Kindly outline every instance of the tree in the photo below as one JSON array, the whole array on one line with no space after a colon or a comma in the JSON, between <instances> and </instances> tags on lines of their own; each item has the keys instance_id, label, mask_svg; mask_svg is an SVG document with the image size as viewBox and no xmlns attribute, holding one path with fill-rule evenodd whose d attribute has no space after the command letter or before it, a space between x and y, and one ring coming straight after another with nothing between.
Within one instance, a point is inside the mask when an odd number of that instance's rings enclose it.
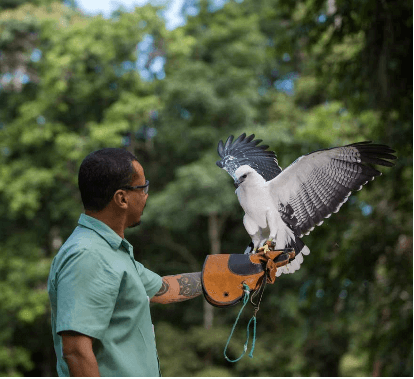
<instances>
[{"instance_id":1,"label":"tree","mask_svg":"<svg viewBox=\"0 0 414 379\"><path fill-rule=\"evenodd\" d=\"M304 240L312 251L296 274L281 277L266 289L259 313L255 356L230 365L221 355L239 307L215 310L213 323L203 317L201 297L184 304L154 306L152 311L162 372L168 376L293 376L318 375L323 376L412 375L412 86L402 74L411 42L411 4L393 6L392 2L307 1L261 0L227 1L220 9L207 1L186 1L183 10L188 22L182 27L167 32L154 6L145 6L130 13L114 12L111 18L87 17L59 3L39 2L10 2L0 10L0 224L1 318L0 349L0 371L5 375L54 375L54 354L51 342L46 281L50 263L62 242L70 235L82 209L77 187L77 169L88 152L106 146L124 147L137 155L152 186L140 229L127 232L127 239L134 245L136 259L160 275L200 270L207 253L242 253L250 240L242 225L243 213L235 198L230 177L215 165L217 140L247 132L263 139L277 153L280 165L285 168L299 156L318 149L369 139L392 146L399 157L396 166L352 196L342 209ZM246 307L229 347L229 357L240 355L252 309Z\"/></svg>"},{"instance_id":2,"label":"tree","mask_svg":"<svg viewBox=\"0 0 414 379\"><path fill-rule=\"evenodd\" d=\"M2 323L0 371L7 375L30 371L49 376L53 375L54 358L48 323L49 313L46 280L52 257L62 242L70 233L82 209L77 188L77 169L84 156L89 152L103 146L121 146L126 134L137 132L141 123L150 119L150 109L156 110L160 103L154 91L154 83L142 81L135 67L137 44L147 35L154 34L156 42L165 30L153 7L142 7L139 13L123 14L112 20L106 20L101 17L86 17L58 3L42 6L27 3L20 7L0 14L2 63L1 117L1 163L0 196L2 206L0 210L1 236L2 305L0 310ZM35 325L42 325L44 333L26 333ZM35 368L33 360L43 361L42 366Z\"/></svg>"}]
</instances>

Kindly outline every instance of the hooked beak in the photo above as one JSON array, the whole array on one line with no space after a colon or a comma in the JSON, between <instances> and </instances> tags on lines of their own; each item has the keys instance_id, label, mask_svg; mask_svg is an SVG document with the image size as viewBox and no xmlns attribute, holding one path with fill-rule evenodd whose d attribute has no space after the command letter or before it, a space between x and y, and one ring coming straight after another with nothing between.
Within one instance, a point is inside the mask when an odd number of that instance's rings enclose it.
<instances>
[{"instance_id":1,"label":"hooked beak","mask_svg":"<svg viewBox=\"0 0 414 379\"><path fill-rule=\"evenodd\" d=\"M234 185L236 189L243 183L244 179L240 178L241 179L235 179L234 181Z\"/></svg>"}]
</instances>

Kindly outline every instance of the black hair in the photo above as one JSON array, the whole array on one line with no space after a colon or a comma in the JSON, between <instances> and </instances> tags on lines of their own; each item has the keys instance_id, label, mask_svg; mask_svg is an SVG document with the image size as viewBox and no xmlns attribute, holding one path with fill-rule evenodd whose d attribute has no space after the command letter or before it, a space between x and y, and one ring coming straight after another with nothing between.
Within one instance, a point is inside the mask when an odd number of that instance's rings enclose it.
<instances>
[{"instance_id":1,"label":"black hair","mask_svg":"<svg viewBox=\"0 0 414 379\"><path fill-rule=\"evenodd\" d=\"M132 164L133 161L137 161L137 158L131 153L123 149L117 148L106 148L92 152L86 156L80 166L78 177L78 184L82 200L85 210L99 211L105 208L110 202L114 194L118 189L131 184L133 178L136 173Z\"/></svg>"}]
</instances>

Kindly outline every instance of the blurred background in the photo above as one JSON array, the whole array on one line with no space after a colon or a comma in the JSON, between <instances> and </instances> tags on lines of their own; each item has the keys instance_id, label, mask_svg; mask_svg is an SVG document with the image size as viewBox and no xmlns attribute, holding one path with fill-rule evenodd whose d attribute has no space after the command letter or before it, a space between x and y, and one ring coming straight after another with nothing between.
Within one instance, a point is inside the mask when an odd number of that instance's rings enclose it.
<instances>
[{"instance_id":1,"label":"blurred background","mask_svg":"<svg viewBox=\"0 0 414 379\"><path fill-rule=\"evenodd\" d=\"M243 212L236 199L231 177L215 165L217 142L231 134L254 133L277 153L280 165L285 168L299 156L318 149L367 140L390 145L398 154L395 168L381 168L383 175L353 195L340 211L304 239L311 252L297 273L280 277L273 286L267 286L259 313L256 348L253 359L246 357L234 365L224 361L223 350L239 308L211 309L201 297L184 303L151 306L163 376L413 376L412 153L412 2L389 0L193 0L138 2L136 8L118 3L103 11L88 11L83 0L1 0L0 11L0 376L56 376L55 359L50 328L50 311L46 285L50 264L60 246L73 230L83 209L77 187L77 171L86 154L102 147L122 147L137 155L152 186L140 227L127 232L126 237L134 246L136 259L160 275L200 271L207 253L242 253L250 240L242 224ZM251 307L245 310L227 353L233 360L242 352L247 322L253 313Z\"/></svg>"}]
</instances>

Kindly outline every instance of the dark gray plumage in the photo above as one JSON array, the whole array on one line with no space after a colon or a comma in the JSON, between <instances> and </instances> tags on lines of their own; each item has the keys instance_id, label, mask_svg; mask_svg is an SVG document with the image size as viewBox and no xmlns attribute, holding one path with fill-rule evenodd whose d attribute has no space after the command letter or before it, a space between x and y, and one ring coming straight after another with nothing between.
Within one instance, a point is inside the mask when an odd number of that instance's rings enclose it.
<instances>
[{"instance_id":1,"label":"dark gray plumage","mask_svg":"<svg viewBox=\"0 0 414 379\"><path fill-rule=\"evenodd\" d=\"M236 193L245 213L243 221L246 229L251 236L255 249L269 239L276 242L276 248L294 247L297 255L293 261L279 270L278 275L282 272L289 273L298 269L303 260L302 254L309 255L309 250L299 238L308 233L317 225L321 225L324 219L337 212L353 191L360 190L364 184L382 174L377 170L369 165L372 164L390 167L394 165L390 160L396 159L391 148L385 145L373 144L369 141L354 143L349 145L316 151L299 158L283 171L278 164L275 153L266 150L268 146L257 146L262 140L254 140L254 134L247 137L244 133L233 142L233 136L229 137L224 145L220 140L218 147L218 152L221 158L216 164L227 171L233 178L237 187Z\"/></svg>"},{"instance_id":2,"label":"dark gray plumage","mask_svg":"<svg viewBox=\"0 0 414 379\"><path fill-rule=\"evenodd\" d=\"M270 146L266 145L257 146L263 140L254 140L254 134L253 134L246 138L246 134L244 133L233 142L234 136L229 136L225 144L220 140L218 146L218 153L222 160L216 162L217 165L227 171L232 177L236 169L242 165L246 164L253 168L267 180L271 180L282 171L278 164L277 158L274 152L265 150Z\"/></svg>"}]
</instances>

